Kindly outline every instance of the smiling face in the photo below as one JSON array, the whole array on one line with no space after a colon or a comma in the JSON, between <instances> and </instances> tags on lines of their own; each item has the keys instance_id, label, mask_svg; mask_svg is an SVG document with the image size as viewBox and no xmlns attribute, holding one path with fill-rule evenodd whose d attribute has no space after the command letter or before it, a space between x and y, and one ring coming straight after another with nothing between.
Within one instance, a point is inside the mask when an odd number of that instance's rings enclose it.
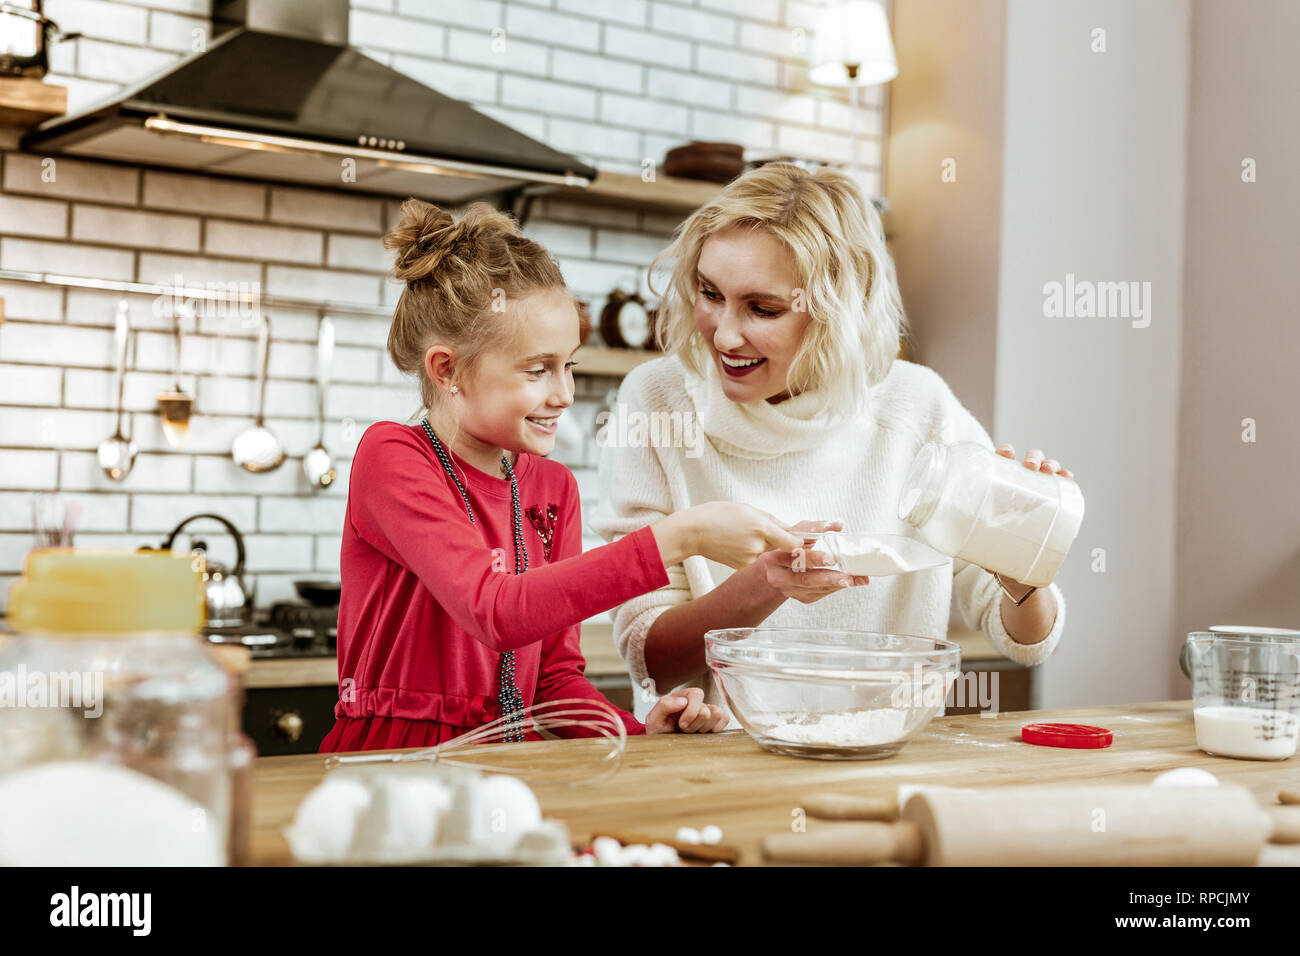
<instances>
[{"instance_id":1,"label":"smiling face","mask_svg":"<svg viewBox=\"0 0 1300 956\"><path fill-rule=\"evenodd\" d=\"M553 450L559 417L574 401L572 358L579 345L579 316L572 296L564 289L551 289L508 301L506 313L488 318L510 324L514 330L503 346L487 349L469 374L457 380L461 388L451 403L459 420L452 449L480 469L496 475L500 472L499 459L503 451L546 456ZM448 350L436 345L426 354L426 366L436 373L451 358Z\"/></svg>"},{"instance_id":2,"label":"smiling face","mask_svg":"<svg viewBox=\"0 0 1300 956\"><path fill-rule=\"evenodd\" d=\"M698 263L694 318L717 366L725 395L739 404L763 400L775 403L790 397L786 390L786 378L811 318L807 312L791 309L798 283L790 248L763 229L749 230L733 227L715 233L703 243Z\"/></svg>"}]
</instances>

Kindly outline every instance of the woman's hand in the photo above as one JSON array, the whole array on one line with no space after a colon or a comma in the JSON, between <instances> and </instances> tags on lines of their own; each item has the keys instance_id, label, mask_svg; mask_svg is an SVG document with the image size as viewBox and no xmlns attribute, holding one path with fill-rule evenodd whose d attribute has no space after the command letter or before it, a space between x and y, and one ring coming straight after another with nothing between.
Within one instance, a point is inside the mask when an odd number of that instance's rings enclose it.
<instances>
[{"instance_id":1,"label":"woman's hand","mask_svg":"<svg viewBox=\"0 0 1300 956\"><path fill-rule=\"evenodd\" d=\"M692 687L660 698L647 716L645 724L647 734L679 732L688 733L702 733L717 732L725 729L731 717L725 708L703 704L704 691L699 688Z\"/></svg>"},{"instance_id":2,"label":"woman's hand","mask_svg":"<svg viewBox=\"0 0 1300 956\"><path fill-rule=\"evenodd\" d=\"M715 501L684 509L652 525L665 567L680 563L687 555L698 554L734 569L743 568L753 563L765 552L775 549L790 551L800 546L804 540L769 514L747 505L733 502Z\"/></svg>"},{"instance_id":3,"label":"woman's hand","mask_svg":"<svg viewBox=\"0 0 1300 956\"><path fill-rule=\"evenodd\" d=\"M851 586L868 584L869 577L846 574L835 567L833 558L829 553L800 547L797 554L793 551L770 551L761 556L758 563L762 569L767 586L782 597L809 604ZM843 529L842 521L803 521L792 526L790 531L815 534L827 531L839 531ZM815 539L807 536L802 544L809 547Z\"/></svg>"},{"instance_id":4,"label":"woman's hand","mask_svg":"<svg viewBox=\"0 0 1300 956\"><path fill-rule=\"evenodd\" d=\"M1056 459L1046 458L1041 449L1032 449L1026 454L1023 465L1030 470L1059 475L1065 478L1074 478L1072 472L1060 466ZM1013 444L1003 443L997 446L995 450L998 455L1015 460L1016 455ZM997 577L997 573L985 568L987 572ZM1012 582L1022 587L1029 588L1020 582ZM1016 595L1017 601L1024 594Z\"/></svg>"}]
</instances>

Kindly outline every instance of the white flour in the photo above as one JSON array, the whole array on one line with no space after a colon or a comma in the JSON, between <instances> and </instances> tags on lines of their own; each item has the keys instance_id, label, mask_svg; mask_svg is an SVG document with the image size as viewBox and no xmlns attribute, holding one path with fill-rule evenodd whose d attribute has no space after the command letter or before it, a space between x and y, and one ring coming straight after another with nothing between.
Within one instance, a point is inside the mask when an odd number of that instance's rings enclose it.
<instances>
[{"instance_id":1,"label":"white flour","mask_svg":"<svg viewBox=\"0 0 1300 956\"><path fill-rule=\"evenodd\" d=\"M880 576L904 573L935 566L935 552L921 545L899 540L897 546L884 539L876 539L853 535L835 541L835 549L846 573L855 575Z\"/></svg>"},{"instance_id":2,"label":"white flour","mask_svg":"<svg viewBox=\"0 0 1300 956\"><path fill-rule=\"evenodd\" d=\"M789 742L844 747L866 746L894 742L903 737L906 727L907 710L883 708L852 712L818 714L790 713L775 713L770 715L771 720L780 722L766 730L764 735Z\"/></svg>"}]
</instances>

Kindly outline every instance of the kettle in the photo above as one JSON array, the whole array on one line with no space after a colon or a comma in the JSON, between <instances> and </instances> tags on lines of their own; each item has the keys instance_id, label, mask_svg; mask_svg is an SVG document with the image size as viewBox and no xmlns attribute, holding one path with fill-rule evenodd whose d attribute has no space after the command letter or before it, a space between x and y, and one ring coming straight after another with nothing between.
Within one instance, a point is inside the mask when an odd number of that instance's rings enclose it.
<instances>
[{"instance_id":1,"label":"kettle","mask_svg":"<svg viewBox=\"0 0 1300 956\"><path fill-rule=\"evenodd\" d=\"M192 550L204 552L205 562L203 573L206 607L206 628L240 627L253 622L253 594L245 585L243 579L246 554L243 536L231 522L215 513L200 513L185 518L169 535L160 550L170 551L175 538L189 522L202 518L210 518L222 523L234 538L237 555L236 566L230 571L220 563L206 558L206 542L194 540Z\"/></svg>"}]
</instances>

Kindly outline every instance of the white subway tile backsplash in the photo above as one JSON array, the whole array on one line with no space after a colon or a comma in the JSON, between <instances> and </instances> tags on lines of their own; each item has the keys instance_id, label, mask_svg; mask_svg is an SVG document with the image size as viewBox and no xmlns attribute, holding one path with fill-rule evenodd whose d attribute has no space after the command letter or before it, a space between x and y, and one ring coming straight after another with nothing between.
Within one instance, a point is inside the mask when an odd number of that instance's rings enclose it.
<instances>
[{"instance_id":1,"label":"white subway tile backsplash","mask_svg":"<svg viewBox=\"0 0 1300 956\"><path fill-rule=\"evenodd\" d=\"M684 106L662 101L620 95L606 92L601 97L600 120L616 125L649 129L670 134L684 135L688 130L689 112Z\"/></svg>"},{"instance_id":2,"label":"white subway tile backsplash","mask_svg":"<svg viewBox=\"0 0 1300 956\"><path fill-rule=\"evenodd\" d=\"M607 24L604 28L604 39L603 52L611 56L620 57L662 66L674 66L689 69L691 65L691 44L683 40L659 36L650 40L643 29L630 29Z\"/></svg>"},{"instance_id":3,"label":"white subway tile backsplash","mask_svg":"<svg viewBox=\"0 0 1300 956\"><path fill-rule=\"evenodd\" d=\"M0 234L51 237L66 237L68 209L66 203L39 199L0 195Z\"/></svg>"},{"instance_id":4,"label":"white subway tile backsplash","mask_svg":"<svg viewBox=\"0 0 1300 956\"><path fill-rule=\"evenodd\" d=\"M336 191L311 190L286 187L273 187L271 191L270 218L275 221L298 226L318 226L369 233L380 233L382 224L383 202L377 198L344 195Z\"/></svg>"},{"instance_id":5,"label":"white subway tile backsplash","mask_svg":"<svg viewBox=\"0 0 1300 956\"><path fill-rule=\"evenodd\" d=\"M67 506L76 506L77 512L74 527L78 531L119 532L126 527L128 499L126 493L106 494L70 494L61 492L60 497ZM28 492L0 492L0 532L33 532L33 495Z\"/></svg>"},{"instance_id":6,"label":"white subway tile backsplash","mask_svg":"<svg viewBox=\"0 0 1300 956\"><path fill-rule=\"evenodd\" d=\"M373 274L271 265L267 267L266 293L271 296L326 302L372 306L380 305L381 278Z\"/></svg>"},{"instance_id":7,"label":"white subway tile backsplash","mask_svg":"<svg viewBox=\"0 0 1300 956\"><path fill-rule=\"evenodd\" d=\"M167 535L188 516L201 513L215 513L227 519L245 534L254 528L257 498L247 495L142 494L132 494L129 531L147 534ZM209 518L186 526L185 533L191 536L200 536L212 543L219 535L223 540L227 534L221 524Z\"/></svg>"},{"instance_id":8,"label":"white subway tile backsplash","mask_svg":"<svg viewBox=\"0 0 1300 956\"><path fill-rule=\"evenodd\" d=\"M651 96L693 106L701 105L722 108L730 106L733 87L731 83L683 71L651 67L648 71L648 91Z\"/></svg>"},{"instance_id":9,"label":"white subway tile backsplash","mask_svg":"<svg viewBox=\"0 0 1300 956\"><path fill-rule=\"evenodd\" d=\"M119 44L88 39L77 40L77 66L78 74L87 78L121 84L131 84L142 80L176 60L179 56L173 51L154 50L138 46L124 46Z\"/></svg>"},{"instance_id":10,"label":"white subway tile backsplash","mask_svg":"<svg viewBox=\"0 0 1300 956\"><path fill-rule=\"evenodd\" d=\"M774 144L775 128L772 123L763 120L710 110L694 109L691 113L690 125L691 135L698 139L716 138L721 140L743 144L746 148L768 149Z\"/></svg>"},{"instance_id":11,"label":"white subway tile backsplash","mask_svg":"<svg viewBox=\"0 0 1300 956\"><path fill-rule=\"evenodd\" d=\"M848 132L853 128L854 113L849 104L826 98L819 98L818 103L818 125L825 128ZM856 119L859 133L878 136L882 133L883 123L881 112L875 108L861 107L857 110Z\"/></svg>"},{"instance_id":12,"label":"white subway tile backsplash","mask_svg":"<svg viewBox=\"0 0 1300 956\"><path fill-rule=\"evenodd\" d=\"M53 490L57 487L59 475L58 452L50 450L27 450L11 448L0 448L0 488L38 490ZM2 440L7 443L9 438L5 436Z\"/></svg>"},{"instance_id":13,"label":"white subway tile backsplash","mask_svg":"<svg viewBox=\"0 0 1300 956\"><path fill-rule=\"evenodd\" d=\"M346 511L346 500L337 498L263 497L259 498L260 506L257 530L264 532L287 531L315 531L323 533L341 533Z\"/></svg>"},{"instance_id":14,"label":"white subway tile backsplash","mask_svg":"<svg viewBox=\"0 0 1300 956\"><path fill-rule=\"evenodd\" d=\"M447 35L447 55L448 59L496 71L520 72L543 76L548 72L551 49L546 45L529 41L521 36L511 34L495 35L488 31L469 31L458 29L450 29Z\"/></svg>"},{"instance_id":15,"label":"white subway tile backsplash","mask_svg":"<svg viewBox=\"0 0 1300 956\"><path fill-rule=\"evenodd\" d=\"M301 458L287 459L280 467L271 472L253 473L241 468L228 453L225 457L213 455L194 455L194 490L201 493L228 493L233 492L262 495L267 494L305 494L311 492L301 466Z\"/></svg>"},{"instance_id":16,"label":"white subway tile backsplash","mask_svg":"<svg viewBox=\"0 0 1300 956\"><path fill-rule=\"evenodd\" d=\"M179 287L236 284L250 285L261 282L263 268L259 263L198 256L189 256L147 252L141 252L137 280L142 283L165 285L170 288Z\"/></svg>"},{"instance_id":17,"label":"white subway tile backsplash","mask_svg":"<svg viewBox=\"0 0 1300 956\"><path fill-rule=\"evenodd\" d=\"M207 253L277 261L286 261L319 265L322 261L324 240L322 232L275 226L268 226L211 219L205 224L204 249Z\"/></svg>"},{"instance_id":18,"label":"white subway tile backsplash","mask_svg":"<svg viewBox=\"0 0 1300 956\"><path fill-rule=\"evenodd\" d=\"M523 230L526 235L542 245L553 254L589 257L593 250L593 235L592 228L563 223L531 220Z\"/></svg>"},{"instance_id":19,"label":"white subway tile backsplash","mask_svg":"<svg viewBox=\"0 0 1300 956\"><path fill-rule=\"evenodd\" d=\"M9 319L29 318L44 321L57 322L62 320L63 312L64 290L54 286L37 285L21 282L0 282L0 298L4 303L4 314Z\"/></svg>"},{"instance_id":20,"label":"white subway tile backsplash","mask_svg":"<svg viewBox=\"0 0 1300 956\"><path fill-rule=\"evenodd\" d=\"M317 535L315 539L314 568L318 571L332 572L337 575L340 567L340 562L342 539L342 535Z\"/></svg>"},{"instance_id":21,"label":"white subway tile backsplash","mask_svg":"<svg viewBox=\"0 0 1300 956\"><path fill-rule=\"evenodd\" d=\"M94 449L113 432L114 418L109 412L73 410L58 408L24 408L0 406L0 449L5 447Z\"/></svg>"},{"instance_id":22,"label":"white subway tile backsplash","mask_svg":"<svg viewBox=\"0 0 1300 956\"><path fill-rule=\"evenodd\" d=\"M405 415L413 403L418 403L419 397L418 390L413 386L353 385L341 384L332 386L327 396L326 415L329 419L340 420L346 417L377 420L398 418Z\"/></svg>"},{"instance_id":23,"label":"white subway tile backsplash","mask_svg":"<svg viewBox=\"0 0 1300 956\"><path fill-rule=\"evenodd\" d=\"M328 236L326 260L327 266L344 269L353 269L386 272L392 268L394 251L385 249L378 238L335 233Z\"/></svg>"},{"instance_id":24,"label":"white subway tile backsplash","mask_svg":"<svg viewBox=\"0 0 1300 956\"><path fill-rule=\"evenodd\" d=\"M501 77L501 100L504 105L525 108L540 109L544 112L587 119L595 119L597 95L593 90L577 86L507 74Z\"/></svg>"},{"instance_id":25,"label":"white subway tile backsplash","mask_svg":"<svg viewBox=\"0 0 1300 956\"><path fill-rule=\"evenodd\" d=\"M734 18L688 8L656 0L650 4L650 25L653 30L678 37L686 37L718 44L732 44L736 37L736 22Z\"/></svg>"},{"instance_id":26,"label":"white subway tile backsplash","mask_svg":"<svg viewBox=\"0 0 1300 956\"><path fill-rule=\"evenodd\" d=\"M387 362L386 348L390 323L386 319L335 315L330 317L334 330L336 344L369 346L381 350L381 362Z\"/></svg>"},{"instance_id":27,"label":"white subway tile backsplash","mask_svg":"<svg viewBox=\"0 0 1300 956\"><path fill-rule=\"evenodd\" d=\"M292 534L250 534L245 536L245 543L247 567L259 571L281 572L286 571L309 571L313 569L314 557L314 539L312 535Z\"/></svg>"},{"instance_id":28,"label":"white subway tile backsplash","mask_svg":"<svg viewBox=\"0 0 1300 956\"><path fill-rule=\"evenodd\" d=\"M212 26L210 20L200 17L193 17L158 11L152 11L149 15L149 45L153 47L185 54L189 54L205 48L212 35Z\"/></svg>"},{"instance_id":29,"label":"white subway tile backsplash","mask_svg":"<svg viewBox=\"0 0 1300 956\"><path fill-rule=\"evenodd\" d=\"M63 406L72 408L115 409L117 397L115 372L69 367L64 372ZM128 371L124 377L123 390L123 408L128 411L150 411L157 407L157 396L160 391L169 390L174 383L174 378L169 374Z\"/></svg>"},{"instance_id":30,"label":"white subway tile backsplash","mask_svg":"<svg viewBox=\"0 0 1300 956\"><path fill-rule=\"evenodd\" d=\"M549 122L548 144L555 148L598 159L606 157L617 157L631 159L638 156L639 146L639 134L633 130L619 129L600 123L558 118L552 118ZM636 215L632 210L610 207L626 215ZM607 163L596 163L600 169L607 168ZM584 203L581 208L593 210L589 205Z\"/></svg>"},{"instance_id":31,"label":"white subway tile backsplash","mask_svg":"<svg viewBox=\"0 0 1300 956\"><path fill-rule=\"evenodd\" d=\"M644 26L648 19L648 6L645 0L557 0L557 6L559 10L636 26Z\"/></svg>"},{"instance_id":32,"label":"white subway tile backsplash","mask_svg":"<svg viewBox=\"0 0 1300 956\"><path fill-rule=\"evenodd\" d=\"M514 36L559 47L577 47L592 50L599 48L600 26L587 18L554 13L507 3L505 11L505 26L507 38Z\"/></svg>"},{"instance_id":33,"label":"white subway tile backsplash","mask_svg":"<svg viewBox=\"0 0 1300 956\"><path fill-rule=\"evenodd\" d=\"M25 557L37 544L32 532L23 533L0 533L0 569L9 572L13 572L14 577L22 571ZM6 576L4 589L7 600L8 583L12 581L12 577Z\"/></svg>"},{"instance_id":34,"label":"white subway tile backsplash","mask_svg":"<svg viewBox=\"0 0 1300 956\"><path fill-rule=\"evenodd\" d=\"M107 2L103 0L44 0L44 14L59 24L61 30L68 32L79 32L88 37L144 46L147 39L147 11L121 3ZM53 49L67 48L73 46L72 42L55 43Z\"/></svg>"},{"instance_id":35,"label":"white subway tile backsplash","mask_svg":"<svg viewBox=\"0 0 1300 956\"><path fill-rule=\"evenodd\" d=\"M781 17L780 10L780 0L699 0L699 5L703 8L733 15L739 17L753 18L773 22L779 22Z\"/></svg>"},{"instance_id":36,"label":"white subway tile backsplash","mask_svg":"<svg viewBox=\"0 0 1300 956\"><path fill-rule=\"evenodd\" d=\"M502 3L495 0L459 0L453 3L442 2L432 3L427 0L396 0L397 12L403 16L481 28L486 32L502 24Z\"/></svg>"},{"instance_id":37,"label":"white subway tile backsplash","mask_svg":"<svg viewBox=\"0 0 1300 956\"><path fill-rule=\"evenodd\" d=\"M0 361L15 361L61 366L70 362L108 366L114 361L112 347L112 334L106 330L17 321L0 323Z\"/></svg>"},{"instance_id":38,"label":"white subway tile backsplash","mask_svg":"<svg viewBox=\"0 0 1300 956\"><path fill-rule=\"evenodd\" d=\"M101 101L112 95L121 87L117 84L103 81L86 79L75 75L66 68L52 69L44 78L44 82L63 87L67 92L67 113L71 114L79 112L91 105ZM64 54L60 54L58 58L63 59Z\"/></svg>"},{"instance_id":39,"label":"white subway tile backsplash","mask_svg":"<svg viewBox=\"0 0 1300 956\"><path fill-rule=\"evenodd\" d=\"M255 378L234 378L223 376L199 378L196 403L206 414L219 415L254 416L257 410L258 394ZM266 412L277 417L315 417L317 407L315 386L305 382L291 382L268 379L266 386Z\"/></svg>"},{"instance_id":40,"label":"white subway tile backsplash","mask_svg":"<svg viewBox=\"0 0 1300 956\"><path fill-rule=\"evenodd\" d=\"M441 56L444 48L445 28L411 18L401 18L370 11L353 9L349 19L349 42L353 45L428 56Z\"/></svg>"},{"instance_id":41,"label":"white subway tile backsplash","mask_svg":"<svg viewBox=\"0 0 1300 956\"><path fill-rule=\"evenodd\" d=\"M554 49L552 58L551 71L554 78L571 82L597 84L603 89L617 90L628 93L641 93L644 88L644 75L646 68L640 64L613 60L603 56L564 49Z\"/></svg>"},{"instance_id":42,"label":"white subway tile backsplash","mask_svg":"<svg viewBox=\"0 0 1300 956\"><path fill-rule=\"evenodd\" d=\"M0 269L59 274L94 278L128 280L133 279L135 253L128 251L45 241L6 238L0 240Z\"/></svg>"},{"instance_id":43,"label":"white subway tile backsplash","mask_svg":"<svg viewBox=\"0 0 1300 956\"><path fill-rule=\"evenodd\" d=\"M269 373L272 378L291 378L315 380L317 352L315 345L271 341L269 361ZM334 350L331 371L331 382L373 383L377 380L379 351L369 348L338 345Z\"/></svg>"},{"instance_id":44,"label":"white subway tile backsplash","mask_svg":"<svg viewBox=\"0 0 1300 956\"><path fill-rule=\"evenodd\" d=\"M646 267L664 248L667 244L660 238L633 232L626 232L604 229L598 229L596 233L596 259L627 263L640 267Z\"/></svg>"},{"instance_id":45,"label":"white subway tile backsplash","mask_svg":"<svg viewBox=\"0 0 1300 956\"><path fill-rule=\"evenodd\" d=\"M738 41L741 48L750 51L762 53L778 57L790 58L806 63L809 49L807 31L796 32L795 28L783 28L755 22L742 21L739 25Z\"/></svg>"},{"instance_id":46,"label":"white subway tile backsplash","mask_svg":"<svg viewBox=\"0 0 1300 956\"><path fill-rule=\"evenodd\" d=\"M777 86L777 61L768 57L739 52L733 49L700 43L696 47L695 66L700 72L723 77L736 81L771 86Z\"/></svg>"},{"instance_id":47,"label":"white subway tile backsplash","mask_svg":"<svg viewBox=\"0 0 1300 956\"><path fill-rule=\"evenodd\" d=\"M63 371L57 368L0 363L0 404L10 404L44 406L56 406L60 403ZM0 337L0 349L4 340Z\"/></svg>"},{"instance_id":48,"label":"white subway tile backsplash","mask_svg":"<svg viewBox=\"0 0 1300 956\"><path fill-rule=\"evenodd\" d=\"M437 60L398 55L394 59L393 68L447 96L478 104L496 102L499 73L484 66L468 66Z\"/></svg>"},{"instance_id":49,"label":"white subway tile backsplash","mask_svg":"<svg viewBox=\"0 0 1300 956\"><path fill-rule=\"evenodd\" d=\"M816 98L810 95L783 90L741 86L737 88L736 110L740 113L811 126L816 122Z\"/></svg>"},{"instance_id":50,"label":"white subway tile backsplash","mask_svg":"<svg viewBox=\"0 0 1300 956\"><path fill-rule=\"evenodd\" d=\"M195 213L208 213L245 218L264 218L266 205L267 187L263 185L209 177L150 170L143 172L143 205Z\"/></svg>"},{"instance_id":51,"label":"white subway tile backsplash","mask_svg":"<svg viewBox=\"0 0 1300 956\"><path fill-rule=\"evenodd\" d=\"M85 241L142 248L157 248L175 251L197 251L199 247L199 221L196 217L162 213L150 213L77 203L72 208L72 238Z\"/></svg>"},{"instance_id":52,"label":"white subway tile backsplash","mask_svg":"<svg viewBox=\"0 0 1300 956\"><path fill-rule=\"evenodd\" d=\"M104 490L119 489L130 492L188 492L192 487L191 476L194 456L178 452L137 454L131 471L123 481L118 482L108 477L100 466L96 452L65 451L60 454L59 487L63 490Z\"/></svg>"}]
</instances>

